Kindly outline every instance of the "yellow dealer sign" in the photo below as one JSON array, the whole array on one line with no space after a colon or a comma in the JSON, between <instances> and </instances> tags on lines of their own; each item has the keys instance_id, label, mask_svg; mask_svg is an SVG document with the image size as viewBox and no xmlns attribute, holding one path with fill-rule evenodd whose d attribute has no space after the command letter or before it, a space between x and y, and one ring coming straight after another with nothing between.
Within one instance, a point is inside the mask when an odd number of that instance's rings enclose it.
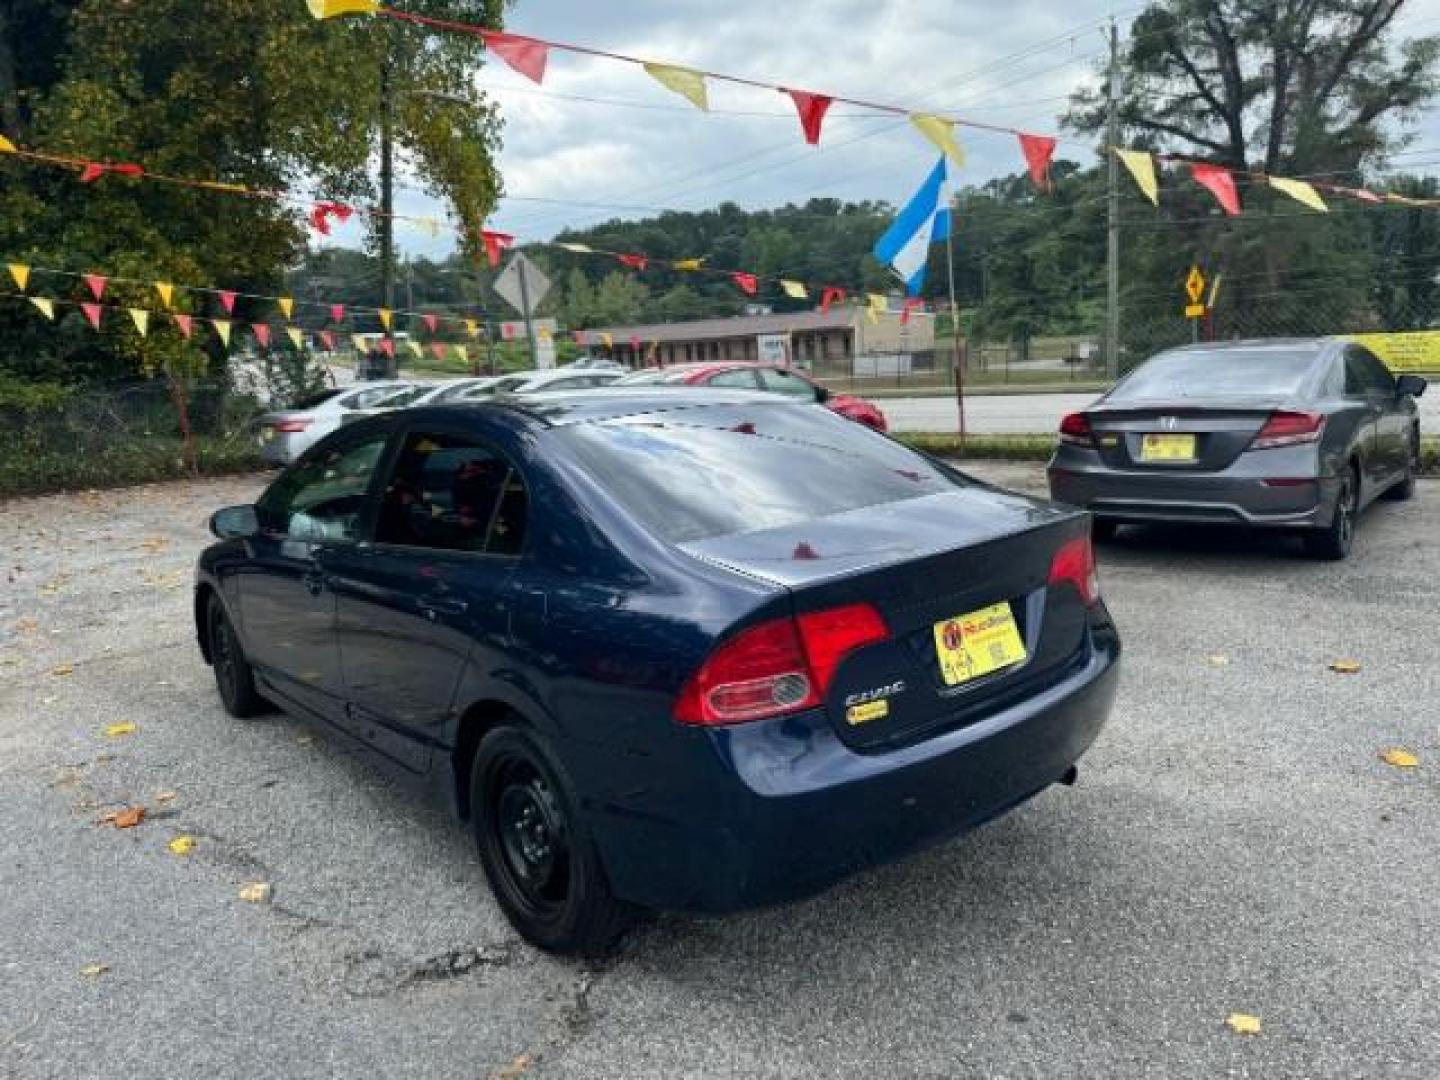
<instances>
[{"instance_id":1,"label":"yellow dealer sign","mask_svg":"<svg viewBox=\"0 0 1440 1080\"><path fill-rule=\"evenodd\" d=\"M1440 331L1420 331L1414 332L1378 333L1346 335L1346 338L1369 349L1393 371L1440 371Z\"/></svg>"}]
</instances>

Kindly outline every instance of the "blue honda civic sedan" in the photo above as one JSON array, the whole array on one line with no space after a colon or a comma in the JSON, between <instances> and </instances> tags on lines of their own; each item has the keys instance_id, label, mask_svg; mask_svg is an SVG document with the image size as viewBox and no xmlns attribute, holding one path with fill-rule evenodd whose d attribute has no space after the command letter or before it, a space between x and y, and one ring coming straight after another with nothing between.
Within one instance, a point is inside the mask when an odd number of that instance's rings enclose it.
<instances>
[{"instance_id":1,"label":"blue honda civic sedan","mask_svg":"<svg viewBox=\"0 0 1440 1080\"><path fill-rule=\"evenodd\" d=\"M523 937L553 952L603 952L641 908L719 912L811 895L849 874L979 825L1057 782L1069 783L1112 706L1120 644L1099 592L1086 515L993 488L819 407L745 391L633 388L399 410L350 425L317 444L250 505L217 511L210 525L220 540L200 556L194 601L199 643L228 711L243 718L274 707L326 723L447 802L471 828L496 900Z\"/></svg>"}]
</instances>

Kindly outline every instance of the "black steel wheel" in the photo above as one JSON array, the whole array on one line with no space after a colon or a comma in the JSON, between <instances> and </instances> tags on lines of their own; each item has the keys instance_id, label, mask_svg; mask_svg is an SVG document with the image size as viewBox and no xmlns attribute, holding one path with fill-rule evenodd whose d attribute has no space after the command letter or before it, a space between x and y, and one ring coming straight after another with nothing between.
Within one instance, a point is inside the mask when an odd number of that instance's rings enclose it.
<instances>
[{"instance_id":1,"label":"black steel wheel","mask_svg":"<svg viewBox=\"0 0 1440 1080\"><path fill-rule=\"evenodd\" d=\"M609 950L630 920L629 907L613 898L570 787L560 766L538 738L518 727L503 726L486 735L477 752L471 779L472 824L481 861L498 903L516 930L532 944L556 953L596 956Z\"/></svg>"},{"instance_id":2,"label":"black steel wheel","mask_svg":"<svg viewBox=\"0 0 1440 1080\"><path fill-rule=\"evenodd\" d=\"M1359 514L1360 489L1358 472L1351 466L1342 475L1330 526L1305 536L1305 546L1308 553L1315 558L1330 560L1341 560L1347 557L1352 546L1355 528Z\"/></svg>"},{"instance_id":3,"label":"black steel wheel","mask_svg":"<svg viewBox=\"0 0 1440 1080\"><path fill-rule=\"evenodd\" d=\"M246 659L240 641L218 597L212 595L207 610L207 630L210 659L222 704L231 715L240 718L250 718L271 711L271 706L258 692L255 686L253 670Z\"/></svg>"}]
</instances>

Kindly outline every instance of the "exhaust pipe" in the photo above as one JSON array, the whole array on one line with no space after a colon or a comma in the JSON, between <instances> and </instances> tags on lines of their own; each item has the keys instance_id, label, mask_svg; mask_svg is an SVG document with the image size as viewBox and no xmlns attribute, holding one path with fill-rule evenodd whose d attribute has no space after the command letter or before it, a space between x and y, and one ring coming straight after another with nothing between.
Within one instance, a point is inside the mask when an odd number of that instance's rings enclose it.
<instances>
[{"instance_id":1,"label":"exhaust pipe","mask_svg":"<svg viewBox=\"0 0 1440 1080\"><path fill-rule=\"evenodd\" d=\"M1072 787L1077 783L1078 777L1078 767L1073 765L1059 778L1058 783Z\"/></svg>"}]
</instances>

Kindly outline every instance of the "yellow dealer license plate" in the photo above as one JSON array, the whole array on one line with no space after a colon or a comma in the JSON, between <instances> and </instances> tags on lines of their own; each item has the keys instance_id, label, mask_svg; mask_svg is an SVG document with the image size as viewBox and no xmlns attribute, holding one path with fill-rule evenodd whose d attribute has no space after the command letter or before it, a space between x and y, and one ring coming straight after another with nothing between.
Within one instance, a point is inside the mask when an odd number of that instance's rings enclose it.
<instances>
[{"instance_id":1,"label":"yellow dealer license plate","mask_svg":"<svg viewBox=\"0 0 1440 1080\"><path fill-rule=\"evenodd\" d=\"M933 628L935 644L944 682L950 686L958 685L1026 660L1027 653L1009 604L1002 602L973 612L936 623Z\"/></svg>"},{"instance_id":2,"label":"yellow dealer license plate","mask_svg":"<svg viewBox=\"0 0 1440 1080\"><path fill-rule=\"evenodd\" d=\"M1147 433L1142 436L1141 461L1193 461L1196 455L1196 437L1192 434L1173 434Z\"/></svg>"}]
</instances>

